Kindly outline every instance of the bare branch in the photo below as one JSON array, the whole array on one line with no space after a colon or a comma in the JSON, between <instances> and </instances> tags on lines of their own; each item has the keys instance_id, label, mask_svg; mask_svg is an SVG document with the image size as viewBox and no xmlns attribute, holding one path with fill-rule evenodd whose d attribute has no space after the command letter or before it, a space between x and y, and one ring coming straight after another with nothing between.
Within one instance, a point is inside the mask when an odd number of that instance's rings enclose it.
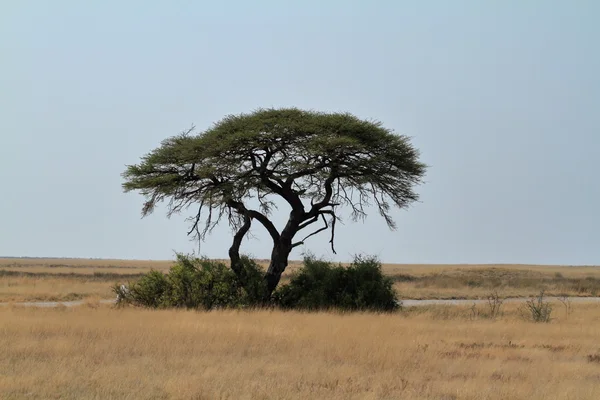
<instances>
[{"instance_id":1,"label":"bare branch","mask_svg":"<svg viewBox=\"0 0 600 400\"><path fill-rule=\"evenodd\" d=\"M198 233L198 227L201 216L201 212L203 207L204 202L202 200L199 206L197 214L196 215L194 223L192 227L188 232L187 234L190 235L195 229Z\"/></svg>"},{"instance_id":2,"label":"bare branch","mask_svg":"<svg viewBox=\"0 0 600 400\"><path fill-rule=\"evenodd\" d=\"M330 206L330 202L333 194L333 190L332 186L337 177L335 173L335 169L331 169L330 174L327 178L324 183L325 191L325 195L321 201L312 205L311 209L308 214L308 218L311 218L317 215L321 209Z\"/></svg>"},{"instance_id":3,"label":"bare branch","mask_svg":"<svg viewBox=\"0 0 600 400\"><path fill-rule=\"evenodd\" d=\"M323 231L328 230L329 226L325 217L325 214L331 215L331 228L332 232L330 241L328 242L331 244L331 248L334 254L337 254L334 247L335 229L335 225L338 218L333 210L321 210L318 216L310 220L306 223L300 226L303 228L317 221L319 216L323 219L325 226L315 231L308 235L300 241L297 242L292 245L292 248L303 245L306 240L311 237Z\"/></svg>"},{"instance_id":4,"label":"bare branch","mask_svg":"<svg viewBox=\"0 0 600 400\"><path fill-rule=\"evenodd\" d=\"M335 232L336 221L339 219L333 210L321 210L322 214L330 214L332 217L332 222L331 220L332 226L331 233L331 237L329 242L331 245L332 252L337 255L337 253L334 246Z\"/></svg>"},{"instance_id":5,"label":"bare branch","mask_svg":"<svg viewBox=\"0 0 600 400\"><path fill-rule=\"evenodd\" d=\"M328 229L328 227L329 227L325 218L323 214L320 214L322 218L325 225L325 226L315 231L308 235L300 241L293 244L292 243L292 248L299 246L304 244L304 241L313 236L323 231Z\"/></svg>"},{"instance_id":6,"label":"bare branch","mask_svg":"<svg viewBox=\"0 0 600 400\"><path fill-rule=\"evenodd\" d=\"M318 214L310 219L299 225L297 229L299 231L314 223L318 221Z\"/></svg>"},{"instance_id":7,"label":"bare branch","mask_svg":"<svg viewBox=\"0 0 600 400\"><path fill-rule=\"evenodd\" d=\"M267 230L274 241L279 241L280 235L278 231L272 222L263 214L255 210L248 210L242 202L240 201L229 200L227 203L228 206L236 210L239 214L248 216L259 221Z\"/></svg>"}]
</instances>

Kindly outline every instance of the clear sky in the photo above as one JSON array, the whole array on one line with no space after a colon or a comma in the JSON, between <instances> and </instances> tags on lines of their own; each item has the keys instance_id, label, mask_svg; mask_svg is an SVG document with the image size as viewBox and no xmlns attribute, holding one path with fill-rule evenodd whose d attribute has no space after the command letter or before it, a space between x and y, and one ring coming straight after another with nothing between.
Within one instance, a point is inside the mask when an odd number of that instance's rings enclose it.
<instances>
[{"instance_id":1,"label":"clear sky","mask_svg":"<svg viewBox=\"0 0 600 400\"><path fill-rule=\"evenodd\" d=\"M385 262L600 264L600 1L334 1L34 1L2 2L0 6L0 255L170 259L174 251L191 252L198 246L187 238L187 215L166 219L163 208L147 219L139 219L143 198L136 193L122 194L120 172L167 138L195 124L201 130L229 113L247 112L260 107L294 106L325 111L347 111L361 117L379 120L399 133L410 135L430 168L424 185L418 189L422 201L408 210L395 212L398 230L390 232L375 211L367 221L339 226L336 258L328 250L327 235L311 239L308 246L315 254L346 261L355 253L377 254ZM201 252L211 257L226 257L231 235L225 226L202 244ZM254 238L244 243L243 250L263 259L269 256L269 241L257 225Z\"/></svg>"}]
</instances>

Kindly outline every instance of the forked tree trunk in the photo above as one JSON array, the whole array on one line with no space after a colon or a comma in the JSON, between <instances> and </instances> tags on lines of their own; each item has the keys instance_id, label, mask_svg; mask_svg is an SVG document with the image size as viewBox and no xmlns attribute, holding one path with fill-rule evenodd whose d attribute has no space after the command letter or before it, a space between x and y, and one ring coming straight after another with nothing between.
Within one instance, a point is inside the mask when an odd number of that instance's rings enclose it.
<instances>
[{"instance_id":1,"label":"forked tree trunk","mask_svg":"<svg viewBox=\"0 0 600 400\"><path fill-rule=\"evenodd\" d=\"M271 222L267 218L253 210L247 210L242 203L231 201L229 205L243 215L244 223L236 233L234 237L233 243L229 251L232 269L240 279L243 285L245 285L247 277L245 276L244 269L241 265L241 261L239 253L239 249L243 238L249 229L253 218L257 219L268 229L273 241L273 247L269 266L264 276L265 285L264 294L262 300L265 304L269 303L272 295L279 283L282 275L288 264L289 255L294 247L292 240L300 228L300 224L310 218L305 215L301 202L290 212L290 216L284 229L279 233Z\"/></svg>"},{"instance_id":2,"label":"forked tree trunk","mask_svg":"<svg viewBox=\"0 0 600 400\"><path fill-rule=\"evenodd\" d=\"M269 302L274 291L280 282L281 276L288 264L288 257L292 250L291 239L286 239L286 236L281 236L278 241L274 243L269 266L264 276L265 286L265 291L262 297L262 301L266 304ZM243 238L247 233L251 225L251 219L245 216L244 223L236 233L232 245L229 250L230 264L231 268L238 278L242 286L246 287L248 278L242 265L239 251Z\"/></svg>"}]
</instances>

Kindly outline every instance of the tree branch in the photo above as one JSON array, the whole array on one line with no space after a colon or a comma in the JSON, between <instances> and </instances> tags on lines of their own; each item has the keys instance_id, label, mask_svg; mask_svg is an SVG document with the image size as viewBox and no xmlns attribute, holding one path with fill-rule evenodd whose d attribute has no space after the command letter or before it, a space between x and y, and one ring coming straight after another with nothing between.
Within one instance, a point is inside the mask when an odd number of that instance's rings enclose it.
<instances>
[{"instance_id":1,"label":"tree branch","mask_svg":"<svg viewBox=\"0 0 600 400\"><path fill-rule=\"evenodd\" d=\"M227 202L227 205L235 210L242 215L246 215L251 218L258 220L267 230L272 238L274 242L278 242L280 238L280 235L273 223L263 214L255 210L248 210L242 202L229 199Z\"/></svg>"},{"instance_id":2,"label":"tree branch","mask_svg":"<svg viewBox=\"0 0 600 400\"><path fill-rule=\"evenodd\" d=\"M249 230L251 226L251 218L247 215L243 215L244 222L240 229L235 233L232 245L229 250L229 254L231 263L231 268L239 277L242 271L241 266L239 262L240 260L239 249L241 245L243 238Z\"/></svg>"},{"instance_id":3,"label":"tree branch","mask_svg":"<svg viewBox=\"0 0 600 400\"><path fill-rule=\"evenodd\" d=\"M337 178L337 174L333 168L324 183L325 190L325 194L323 199L319 202L312 205L310 212L307 214L307 218L312 218L318 215L319 211L323 208L329 206L333 195L333 189L332 185Z\"/></svg>"},{"instance_id":4,"label":"tree branch","mask_svg":"<svg viewBox=\"0 0 600 400\"><path fill-rule=\"evenodd\" d=\"M298 226L297 230L299 231L312 224L318 221L318 215L317 215L306 221Z\"/></svg>"},{"instance_id":5,"label":"tree branch","mask_svg":"<svg viewBox=\"0 0 600 400\"><path fill-rule=\"evenodd\" d=\"M195 229L198 233L198 227L201 216L201 212L203 207L204 202L202 200L199 206L197 214L196 214L194 223L192 227L188 232L187 235L189 236Z\"/></svg>"},{"instance_id":6,"label":"tree branch","mask_svg":"<svg viewBox=\"0 0 600 400\"><path fill-rule=\"evenodd\" d=\"M315 231L308 235L300 241L293 244L292 243L292 248L299 246L304 244L304 241L313 236L323 231L328 229L329 227L325 218L323 214L320 214L322 218L325 225L325 226Z\"/></svg>"},{"instance_id":7,"label":"tree branch","mask_svg":"<svg viewBox=\"0 0 600 400\"><path fill-rule=\"evenodd\" d=\"M337 255L334 245L335 232L335 228L336 220L338 219L333 210L321 210L318 215L306 223L302 224L301 227L303 228L317 221L319 216L321 216L325 224L325 226L315 231L308 235L300 241L292 244L292 248L303 245L306 240L311 237L323 231L328 230L329 226L325 217L325 214L328 214L332 216L331 224L331 228L332 232L330 241L332 252Z\"/></svg>"},{"instance_id":8,"label":"tree branch","mask_svg":"<svg viewBox=\"0 0 600 400\"><path fill-rule=\"evenodd\" d=\"M291 187L295 179L314 174L315 173L319 171L328 166L328 164L325 159L321 161L321 162L313 167L302 170L289 175L285 182L285 185Z\"/></svg>"},{"instance_id":9,"label":"tree branch","mask_svg":"<svg viewBox=\"0 0 600 400\"><path fill-rule=\"evenodd\" d=\"M265 153L264 159L252 152L250 154L250 158L252 165L252 170L257 173L262 183L271 190L286 200L294 210L304 210L304 207L298 194L293 191L281 178L273 177L273 173L279 165L283 164L288 156L285 152L282 152L283 156L280 160L276 161L275 165L271 171L268 167L275 154L278 150L272 150L268 148L264 149ZM272 176L275 181L271 180ZM256 162L258 158L260 162Z\"/></svg>"}]
</instances>

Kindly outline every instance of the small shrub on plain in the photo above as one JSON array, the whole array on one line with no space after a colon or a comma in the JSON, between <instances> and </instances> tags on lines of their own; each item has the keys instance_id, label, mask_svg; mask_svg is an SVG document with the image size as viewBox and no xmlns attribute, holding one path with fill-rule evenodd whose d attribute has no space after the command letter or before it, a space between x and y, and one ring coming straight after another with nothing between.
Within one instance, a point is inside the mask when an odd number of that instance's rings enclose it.
<instances>
[{"instance_id":1,"label":"small shrub on plain","mask_svg":"<svg viewBox=\"0 0 600 400\"><path fill-rule=\"evenodd\" d=\"M537 298L533 298L529 300L519 309L523 317L534 322L542 322L547 323L551 321L551 314L553 309L552 304L545 300L545 295L544 291L541 291Z\"/></svg>"}]
</instances>

